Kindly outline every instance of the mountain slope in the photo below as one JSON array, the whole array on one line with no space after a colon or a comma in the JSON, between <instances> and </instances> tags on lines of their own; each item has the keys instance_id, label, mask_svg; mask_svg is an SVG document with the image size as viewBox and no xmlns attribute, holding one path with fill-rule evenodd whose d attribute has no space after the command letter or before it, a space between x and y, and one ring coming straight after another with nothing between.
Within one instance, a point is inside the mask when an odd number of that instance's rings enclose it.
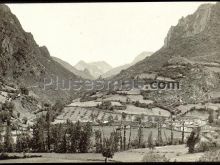
<instances>
[{"instance_id":1,"label":"mountain slope","mask_svg":"<svg viewBox=\"0 0 220 165\"><path fill-rule=\"evenodd\" d=\"M76 75L85 79L92 79L90 80L94 79L91 74L90 74L88 70L83 70L85 71L78 70L75 68L70 64L56 57L53 57L53 61L54 60L62 65L62 66Z\"/></svg>"},{"instance_id":2,"label":"mountain slope","mask_svg":"<svg viewBox=\"0 0 220 165\"><path fill-rule=\"evenodd\" d=\"M191 60L208 61L219 61L219 53L220 47L218 46L220 38L219 19L220 19L219 10L219 2L215 5L209 4L201 5L197 11L193 14L188 16L185 18L181 18L178 23L175 27L171 27L168 33L163 47L148 58L129 68L127 71L117 77L122 77L126 74L137 74L146 71L159 69L161 67L170 59L177 56L179 57L183 57L187 58Z\"/></svg>"},{"instance_id":3,"label":"mountain slope","mask_svg":"<svg viewBox=\"0 0 220 165\"><path fill-rule=\"evenodd\" d=\"M175 104L192 103L206 101L211 98L212 93L214 92L220 91L219 83L220 67L220 2L215 4L204 4L199 7L196 12L184 18L181 18L176 26L172 26L169 31L165 40L164 46L159 50L149 57L130 67L114 77L113 80L132 79L138 76L143 77L143 74L149 74L154 73L156 77L171 78L179 82L181 86L181 90L173 91L157 91L145 92L144 95L164 104Z\"/></svg>"},{"instance_id":4,"label":"mountain slope","mask_svg":"<svg viewBox=\"0 0 220 165\"><path fill-rule=\"evenodd\" d=\"M145 58L153 54L153 52L145 52L147 51L140 53L139 55L135 57L136 58L132 61L131 65L133 65L140 61L144 60Z\"/></svg>"},{"instance_id":5,"label":"mountain slope","mask_svg":"<svg viewBox=\"0 0 220 165\"><path fill-rule=\"evenodd\" d=\"M16 16L12 14L9 8L5 5L1 4L0 7L0 75L4 80L15 84L19 86L23 85L33 91L37 95L39 96L39 99L51 101L53 102L57 99L63 98L64 100L68 100L70 98L71 92L62 90L52 90L56 88L55 83L45 90L41 84L45 85L45 79L50 80L59 77L60 80L73 80L78 79L78 77L60 65L60 64L53 60L45 46L41 47L36 43L31 33L25 32Z\"/></svg>"}]
</instances>

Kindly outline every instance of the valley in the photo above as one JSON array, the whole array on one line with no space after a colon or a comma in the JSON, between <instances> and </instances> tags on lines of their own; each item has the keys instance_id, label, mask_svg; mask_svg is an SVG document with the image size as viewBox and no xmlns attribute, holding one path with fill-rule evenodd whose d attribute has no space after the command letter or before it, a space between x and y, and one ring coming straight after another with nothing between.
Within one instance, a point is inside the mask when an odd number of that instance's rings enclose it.
<instances>
[{"instance_id":1,"label":"valley","mask_svg":"<svg viewBox=\"0 0 220 165\"><path fill-rule=\"evenodd\" d=\"M46 46L40 46L36 43L32 34L24 31L19 21L7 5L0 4L0 153L0 163L23 162L135 162L182 162L187 161L192 162L205 161L219 161L220 139L220 46L220 3L202 5L192 14L181 18L176 25L171 27L164 41L164 45L155 53L145 51L136 56L132 62L114 68L105 61L86 62L82 60L73 65L56 57L52 56ZM69 82L78 82L78 86L84 86L78 90L72 89ZM109 88L97 89L94 85L101 82ZM92 89L87 89L85 84L92 85Z\"/></svg>"}]
</instances>

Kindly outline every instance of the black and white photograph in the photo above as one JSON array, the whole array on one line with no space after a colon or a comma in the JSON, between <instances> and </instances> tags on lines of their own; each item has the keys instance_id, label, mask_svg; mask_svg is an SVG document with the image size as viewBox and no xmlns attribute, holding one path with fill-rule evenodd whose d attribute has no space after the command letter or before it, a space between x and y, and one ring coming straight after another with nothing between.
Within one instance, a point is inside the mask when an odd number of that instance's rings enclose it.
<instances>
[{"instance_id":1,"label":"black and white photograph","mask_svg":"<svg viewBox=\"0 0 220 165\"><path fill-rule=\"evenodd\" d=\"M13 163L90 163L161 162L220 162L220 2L211 1L177 2L81 2L25 3L0 2L0 164Z\"/></svg>"}]
</instances>

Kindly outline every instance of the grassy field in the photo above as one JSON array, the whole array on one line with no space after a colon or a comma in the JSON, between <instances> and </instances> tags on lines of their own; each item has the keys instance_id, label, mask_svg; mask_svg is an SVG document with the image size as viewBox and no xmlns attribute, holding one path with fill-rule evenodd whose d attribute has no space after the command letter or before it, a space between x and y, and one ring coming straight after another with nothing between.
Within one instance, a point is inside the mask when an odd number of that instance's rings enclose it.
<instances>
[{"instance_id":1,"label":"grassy field","mask_svg":"<svg viewBox=\"0 0 220 165\"><path fill-rule=\"evenodd\" d=\"M57 153L27 153L27 155L42 155L42 157L34 158L18 159L0 160L0 163L47 163L70 162L95 162L93 161L100 162L104 162L104 159L101 154L91 153L78 153L74 154L68 153L63 154ZM20 156L23 154L21 153L11 153L8 155L16 155Z\"/></svg>"},{"instance_id":2,"label":"grassy field","mask_svg":"<svg viewBox=\"0 0 220 165\"><path fill-rule=\"evenodd\" d=\"M93 153L86 153L72 154L66 153L68 154L48 153L29 153L29 155L42 155L42 157L36 158L18 159L4 160L0 160L0 163L44 163L73 162L104 162L104 159L101 154ZM192 162L199 161L199 160L204 154L205 153L200 153L188 154L188 149L184 146L186 145L172 145L174 146L169 146L157 147L152 151L157 154L164 155L171 162L177 161L178 162ZM144 156L150 152L153 152L148 149L149 148L146 148L142 149L132 149L127 151L119 152L115 153L112 159L109 159L110 162L141 162ZM16 153L11 153L11 155L20 155L22 154Z\"/></svg>"}]
</instances>

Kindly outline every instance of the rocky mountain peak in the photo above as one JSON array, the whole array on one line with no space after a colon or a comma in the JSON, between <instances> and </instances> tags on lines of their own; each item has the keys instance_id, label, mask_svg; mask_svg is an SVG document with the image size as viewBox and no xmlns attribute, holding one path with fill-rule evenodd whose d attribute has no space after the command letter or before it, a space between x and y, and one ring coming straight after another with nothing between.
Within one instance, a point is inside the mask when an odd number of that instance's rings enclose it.
<instances>
[{"instance_id":1,"label":"rocky mountain peak","mask_svg":"<svg viewBox=\"0 0 220 165\"><path fill-rule=\"evenodd\" d=\"M197 9L195 13L179 19L178 24L175 26L171 26L171 27L168 32L167 36L165 39L164 43L164 47L168 47L172 41L173 40L181 38L191 37L204 31L206 28L211 18L211 15L213 4L203 4Z\"/></svg>"},{"instance_id":2,"label":"rocky mountain peak","mask_svg":"<svg viewBox=\"0 0 220 165\"><path fill-rule=\"evenodd\" d=\"M10 8L6 5L2 4L0 4L0 12L6 13L11 12Z\"/></svg>"}]
</instances>

